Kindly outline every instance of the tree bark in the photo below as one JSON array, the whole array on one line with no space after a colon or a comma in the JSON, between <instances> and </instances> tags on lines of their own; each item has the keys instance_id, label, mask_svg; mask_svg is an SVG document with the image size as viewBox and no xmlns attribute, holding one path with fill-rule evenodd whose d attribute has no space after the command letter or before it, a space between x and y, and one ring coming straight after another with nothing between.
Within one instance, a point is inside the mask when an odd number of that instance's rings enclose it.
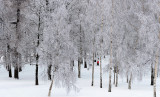
<instances>
[{"instance_id":1,"label":"tree bark","mask_svg":"<svg viewBox=\"0 0 160 97\"><path fill-rule=\"evenodd\" d=\"M84 68L87 68L87 64L86 59L87 55L85 50L85 52L84 63Z\"/></svg>"},{"instance_id":2,"label":"tree bark","mask_svg":"<svg viewBox=\"0 0 160 97\"><path fill-rule=\"evenodd\" d=\"M38 63L39 55L37 53L36 58L36 64L35 77L35 85L39 85L38 78Z\"/></svg>"},{"instance_id":3,"label":"tree bark","mask_svg":"<svg viewBox=\"0 0 160 97\"><path fill-rule=\"evenodd\" d=\"M108 92L111 92L111 68L110 66L109 77L109 87Z\"/></svg>"},{"instance_id":4,"label":"tree bark","mask_svg":"<svg viewBox=\"0 0 160 97\"><path fill-rule=\"evenodd\" d=\"M12 75L12 71L10 66L9 68L9 76L11 79Z\"/></svg>"},{"instance_id":5,"label":"tree bark","mask_svg":"<svg viewBox=\"0 0 160 97\"><path fill-rule=\"evenodd\" d=\"M70 59L70 70L73 71L74 60L72 59Z\"/></svg>"},{"instance_id":6,"label":"tree bark","mask_svg":"<svg viewBox=\"0 0 160 97\"><path fill-rule=\"evenodd\" d=\"M78 78L81 78L81 60L82 59L78 58Z\"/></svg>"},{"instance_id":7,"label":"tree bark","mask_svg":"<svg viewBox=\"0 0 160 97\"><path fill-rule=\"evenodd\" d=\"M15 79L19 79L19 66L18 57L19 55L17 54L19 54L16 50L18 49L14 49L14 54L13 52L14 58L14 77Z\"/></svg>"},{"instance_id":8,"label":"tree bark","mask_svg":"<svg viewBox=\"0 0 160 97\"><path fill-rule=\"evenodd\" d=\"M126 81L128 84L128 71L127 74L127 81Z\"/></svg>"},{"instance_id":9,"label":"tree bark","mask_svg":"<svg viewBox=\"0 0 160 97\"><path fill-rule=\"evenodd\" d=\"M102 66L101 55L100 58L100 88L102 88Z\"/></svg>"},{"instance_id":10,"label":"tree bark","mask_svg":"<svg viewBox=\"0 0 160 97\"><path fill-rule=\"evenodd\" d=\"M73 68L74 66L74 60L72 60Z\"/></svg>"},{"instance_id":11,"label":"tree bark","mask_svg":"<svg viewBox=\"0 0 160 97\"><path fill-rule=\"evenodd\" d=\"M114 79L113 84L115 84L116 80L115 82L116 78L115 79L116 75L115 77L116 73L116 67L114 65L114 71L113 69L114 74L114 78L113 81Z\"/></svg>"},{"instance_id":12,"label":"tree bark","mask_svg":"<svg viewBox=\"0 0 160 97\"><path fill-rule=\"evenodd\" d=\"M10 51L10 47L8 43L7 46L7 51L5 56L7 57L5 58L7 69L9 73L9 77L11 78L12 76L11 63L10 58L11 60L10 56L11 58Z\"/></svg>"},{"instance_id":13,"label":"tree bark","mask_svg":"<svg viewBox=\"0 0 160 97\"><path fill-rule=\"evenodd\" d=\"M18 67L15 67L14 70L14 77L15 79L19 79L19 72Z\"/></svg>"},{"instance_id":14,"label":"tree bark","mask_svg":"<svg viewBox=\"0 0 160 97\"><path fill-rule=\"evenodd\" d=\"M118 87L118 75L119 73L118 66L117 64L116 73L116 82L115 87Z\"/></svg>"},{"instance_id":15,"label":"tree bark","mask_svg":"<svg viewBox=\"0 0 160 97\"><path fill-rule=\"evenodd\" d=\"M128 83L128 89L131 89L131 85L132 77L132 73L131 73L129 82Z\"/></svg>"},{"instance_id":16,"label":"tree bark","mask_svg":"<svg viewBox=\"0 0 160 97\"><path fill-rule=\"evenodd\" d=\"M154 83L154 71L153 64L151 64L151 85L155 84Z\"/></svg>"},{"instance_id":17,"label":"tree bark","mask_svg":"<svg viewBox=\"0 0 160 97\"><path fill-rule=\"evenodd\" d=\"M92 72L92 81L91 86L95 85L94 84L94 52L93 54L93 59Z\"/></svg>"},{"instance_id":18,"label":"tree bark","mask_svg":"<svg viewBox=\"0 0 160 97\"><path fill-rule=\"evenodd\" d=\"M111 77L112 65L112 42L111 40L110 53L110 58L109 71L109 87L108 92L111 92Z\"/></svg>"},{"instance_id":19,"label":"tree bark","mask_svg":"<svg viewBox=\"0 0 160 97\"><path fill-rule=\"evenodd\" d=\"M154 73L154 97L156 97L156 86L157 74L157 70L158 60L159 62L158 57L158 52L157 50L156 60Z\"/></svg>"},{"instance_id":20,"label":"tree bark","mask_svg":"<svg viewBox=\"0 0 160 97\"><path fill-rule=\"evenodd\" d=\"M51 69L52 65L49 65L47 71L48 76L48 80L51 80Z\"/></svg>"},{"instance_id":21,"label":"tree bark","mask_svg":"<svg viewBox=\"0 0 160 97\"><path fill-rule=\"evenodd\" d=\"M48 97L50 97L53 84L53 80L52 79L51 84L49 90Z\"/></svg>"}]
</instances>

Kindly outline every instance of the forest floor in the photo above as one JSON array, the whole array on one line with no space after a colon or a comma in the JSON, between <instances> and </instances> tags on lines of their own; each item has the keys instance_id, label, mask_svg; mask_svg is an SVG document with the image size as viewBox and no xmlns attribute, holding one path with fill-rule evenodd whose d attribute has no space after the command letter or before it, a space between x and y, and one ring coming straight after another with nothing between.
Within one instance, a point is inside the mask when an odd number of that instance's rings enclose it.
<instances>
[{"instance_id":1,"label":"forest floor","mask_svg":"<svg viewBox=\"0 0 160 97\"><path fill-rule=\"evenodd\" d=\"M92 71L91 68L89 70L82 67L82 78L77 78L76 86L79 88L79 92L75 92L73 89L68 95L65 88L61 88L55 87L53 84L52 94L51 92L51 97L153 97L153 88L154 87L150 86L150 74L146 74L142 81L138 81L136 78L132 83L132 89L130 90L128 90L128 85L126 82L126 78L120 77L119 78L119 82L118 87L115 87L112 83L112 92L108 92L108 72L104 73L103 71L103 88L100 88L99 73L99 66L95 65L95 83L93 87L91 85L91 76L92 78L91 71ZM48 92L50 84L50 80L49 82L43 73L47 71L41 66L39 69L39 85L37 86L34 85L35 71L35 66L33 65L27 65L24 67L22 72L20 72L20 78L21 79L17 80L13 78L8 78L8 73L2 65L0 68L0 97L47 97ZM157 83L157 97L160 97L160 78L158 78ZM109 63L107 63L107 59L104 59L102 63L103 67L104 66ZM74 69L77 70L76 64ZM113 77L113 72L112 74L112 79ZM113 79L112 82L113 84Z\"/></svg>"}]
</instances>

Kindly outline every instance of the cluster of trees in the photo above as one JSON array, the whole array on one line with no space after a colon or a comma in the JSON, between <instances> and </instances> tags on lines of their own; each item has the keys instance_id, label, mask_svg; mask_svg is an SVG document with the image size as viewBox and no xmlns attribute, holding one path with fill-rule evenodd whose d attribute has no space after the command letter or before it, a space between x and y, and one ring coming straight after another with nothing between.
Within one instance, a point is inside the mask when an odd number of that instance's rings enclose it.
<instances>
[{"instance_id":1,"label":"cluster of trees","mask_svg":"<svg viewBox=\"0 0 160 97\"><path fill-rule=\"evenodd\" d=\"M92 64L92 79L91 86L94 86L94 61L98 56L100 60L100 86L102 89L102 67L101 60L103 56L110 55L110 63L104 69L105 71L109 71L109 86L108 91L111 92L111 84L112 70L114 73L114 80L115 86L118 86L118 75L125 76L127 79L129 89L131 89L131 83L134 78L142 79L143 75L151 68L151 85L154 85L154 97L156 97L156 81L158 64L160 52L160 5L158 0L84 0L0 0L0 52L1 56L4 56L4 65L9 73L9 77L12 77L12 67L14 67L14 78L19 79L19 74L25 64L33 64L36 66L35 75L35 85L38 85L38 69L39 65L43 65L47 68L48 79L54 81L63 85L69 90L76 87L74 86L75 80L75 74L73 68L75 61L78 62L78 78L81 78L81 65L84 61L84 69L90 64Z\"/></svg>"}]
</instances>

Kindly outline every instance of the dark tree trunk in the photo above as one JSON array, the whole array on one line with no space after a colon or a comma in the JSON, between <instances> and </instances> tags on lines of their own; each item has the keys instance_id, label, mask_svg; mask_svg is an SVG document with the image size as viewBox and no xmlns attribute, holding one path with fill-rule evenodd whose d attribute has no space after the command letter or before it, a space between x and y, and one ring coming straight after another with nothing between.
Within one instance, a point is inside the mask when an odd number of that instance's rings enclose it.
<instances>
[{"instance_id":1,"label":"dark tree trunk","mask_svg":"<svg viewBox=\"0 0 160 97\"><path fill-rule=\"evenodd\" d=\"M101 56L100 59L100 88L102 88L102 65Z\"/></svg>"},{"instance_id":2,"label":"dark tree trunk","mask_svg":"<svg viewBox=\"0 0 160 97\"><path fill-rule=\"evenodd\" d=\"M86 59L87 55L85 50L85 52L84 63L84 68L87 68L87 64Z\"/></svg>"},{"instance_id":3,"label":"dark tree trunk","mask_svg":"<svg viewBox=\"0 0 160 97\"><path fill-rule=\"evenodd\" d=\"M36 64L36 76L35 85L39 85L38 80L38 64Z\"/></svg>"},{"instance_id":4,"label":"dark tree trunk","mask_svg":"<svg viewBox=\"0 0 160 97\"><path fill-rule=\"evenodd\" d=\"M39 85L38 78L38 63L39 55L37 53L36 58L36 69L35 73L36 71L35 76L35 85Z\"/></svg>"},{"instance_id":5,"label":"dark tree trunk","mask_svg":"<svg viewBox=\"0 0 160 97\"><path fill-rule=\"evenodd\" d=\"M82 59L78 58L78 78L81 78L81 60Z\"/></svg>"},{"instance_id":6,"label":"dark tree trunk","mask_svg":"<svg viewBox=\"0 0 160 97\"><path fill-rule=\"evenodd\" d=\"M128 83L128 89L131 89L131 85L132 79L132 73L131 73L129 82Z\"/></svg>"},{"instance_id":7,"label":"dark tree trunk","mask_svg":"<svg viewBox=\"0 0 160 97\"><path fill-rule=\"evenodd\" d=\"M87 62L85 60L84 68L87 68Z\"/></svg>"},{"instance_id":8,"label":"dark tree trunk","mask_svg":"<svg viewBox=\"0 0 160 97\"><path fill-rule=\"evenodd\" d=\"M74 59L72 62L73 66L74 66Z\"/></svg>"},{"instance_id":9,"label":"dark tree trunk","mask_svg":"<svg viewBox=\"0 0 160 97\"><path fill-rule=\"evenodd\" d=\"M10 67L9 69L9 76L11 79L12 75L12 71Z\"/></svg>"},{"instance_id":10,"label":"dark tree trunk","mask_svg":"<svg viewBox=\"0 0 160 97\"><path fill-rule=\"evenodd\" d=\"M52 65L49 65L48 68L47 72L48 74L48 80L51 80L51 69Z\"/></svg>"},{"instance_id":11,"label":"dark tree trunk","mask_svg":"<svg viewBox=\"0 0 160 97\"><path fill-rule=\"evenodd\" d=\"M154 85L154 71L153 64L151 64L151 85Z\"/></svg>"},{"instance_id":12,"label":"dark tree trunk","mask_svg":"<svg viewBox=\"0 0 160 97\"><path fill-rule=\"evenodd\" d=\"M127 75L127 81L126 81L128 84L128 72Z\"/></svg>"},{"instance_id":13,"label":"dark tree trunk","mask_svg":"<svg viewBox=\"0 0 160 97\"><path fill-rule=\"evenodd\" d=\"M18 67L15 67L14 70L14 77L15 79L19 79L19 72Z\"/></svg>"},{"instance_id":14,"label":"dark tree trunk","mask_svg":"<svg viewBox=\"0 0 160 97\"><path fill-rule=\"evenodd\" d=\"M95 85L94 84L94 52L93 54L93 58L92 71L92 81L91 86Z\"/></svg>"},{"instance_id":15,"label":"dark tree trunk","mask_svg":"<svg viewBox=\"0 0 160 97\"><path fill-rule=\"evenodd\" d=\"M115 87L119 86L118 85L118 75L119 73L118 66L117 64L116 73L116 80Z\"/></svg>"}]
</instances>

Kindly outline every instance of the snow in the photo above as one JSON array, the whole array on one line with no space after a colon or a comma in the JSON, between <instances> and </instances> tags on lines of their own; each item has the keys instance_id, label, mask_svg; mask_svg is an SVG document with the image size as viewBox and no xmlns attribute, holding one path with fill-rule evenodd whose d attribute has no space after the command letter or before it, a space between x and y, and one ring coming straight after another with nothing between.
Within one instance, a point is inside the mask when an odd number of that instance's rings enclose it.
<instances>
[{"instance_id":1,"label":"snow","mask_svg":"<svg viewBox=\"0 0 160 97\"><path fill-rule=\"evenodd\" d=\"M98 67L96 63L95 66L95 80L93 88L91 85L91 67L89 70L82 67L82 78L78 79L77 77L77 81L76 85L79 89L79 92L75 92L73 89L70 93L67 94L65 89L64 88L60 88L53 86L51 97L153 97L153 88L154 87L150 86L150 78L149 74L145 76L143 80L141 81L134 80L132 84L132 89L130 90L128 90L128 85L126 82L126 78L120 78L119 76L119 82L118 87L115 87L112 83L112 92L108 92L108 75L107 71L105 74L103 71L103 88L99 88L99 65ZM8 73L2 65L0 68L0 97L47 97L48 92L50 84L50 81L46 80L48 79L44 77L44 71L46 71L42 65L39 69L39 85L37 86L34 85L35 67L36 66L30 65L26 65L20 73L20 78L21 79L17 80L13 78L8 78ZM159 93L160 89L160 80L158 77L157 84L157 97L160 97ZM102 63L103 67L107 64L108 64L106 58ZM76 67L73 68L77 69ZM112 82L113 84L113 79Z\"/></svg>"}]
</instances>

